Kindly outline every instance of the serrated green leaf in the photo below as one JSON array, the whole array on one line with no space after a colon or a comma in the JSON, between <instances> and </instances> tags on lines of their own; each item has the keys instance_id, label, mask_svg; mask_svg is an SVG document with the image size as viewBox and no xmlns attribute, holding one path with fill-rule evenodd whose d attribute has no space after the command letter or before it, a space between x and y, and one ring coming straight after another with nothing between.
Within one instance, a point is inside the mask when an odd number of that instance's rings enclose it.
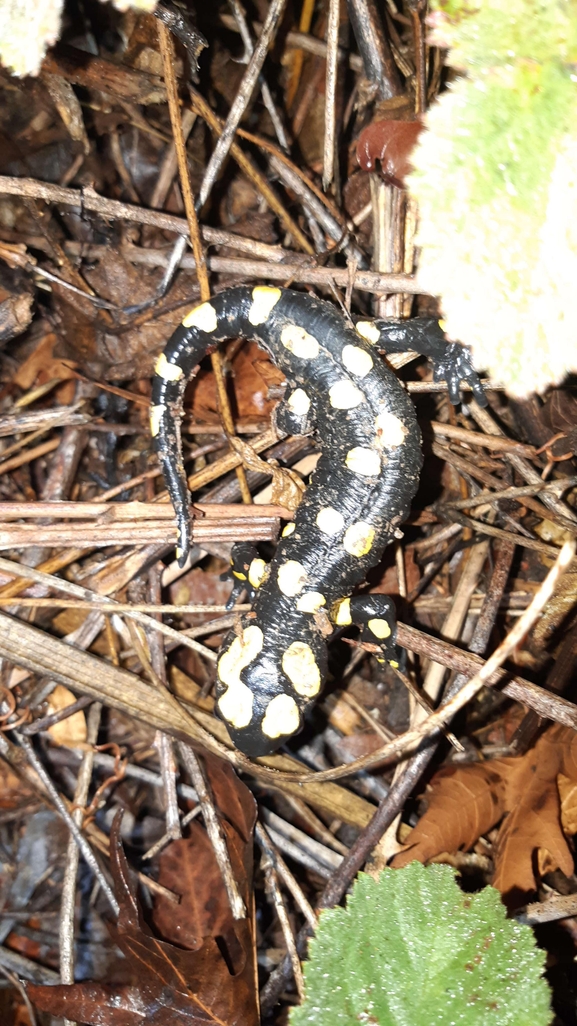
<instances>
[{"instance_id":1,"label":"serrated green leaf","mask_svg":"<svg viewBox=\"0 0 577 1026\"><path fill-rule=\"evenodd\" d=\"M449 866L412 864L403 870L385 869L377 879L361 873L345 908L323 911L304 969L306 998L304 1004L290 1012L290 1026L352 1026L357 1023L379 1026L545 1026L552 1020L548 986L542 977L544 954L536 947L531 928L507 919L498 892L489 886L474 896L462 893Z\"/></svg>"}]
</instances>

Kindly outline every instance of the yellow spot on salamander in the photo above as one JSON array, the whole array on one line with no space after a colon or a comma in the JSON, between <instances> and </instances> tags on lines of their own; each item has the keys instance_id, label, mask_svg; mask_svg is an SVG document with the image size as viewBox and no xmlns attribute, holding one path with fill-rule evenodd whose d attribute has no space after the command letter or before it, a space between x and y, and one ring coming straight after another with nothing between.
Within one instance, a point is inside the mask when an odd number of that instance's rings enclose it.
<instances>
[{"instance_id":1,"label":"yellow spot on salamander","mask_svg":"<svg viewBox=\"0 0 577 1026\"><path fill-rule=\"evenodd\" d=\"M320 670L315 660L314 654L309 644L297 641L291 644L284 653L282 659L282 669L291 682L296 692L303 697L311 698L318 694L321 686L321 679Z\"/></svg>"},{"instance_id":2,"label":"yellow spot on salamander","mask_svg":"<svg viewBox=\"0 0 577 1026\"><path fill-rule=\"evenodd\" d=\"M238 579L238 580L245 581L247 579L245 574L241 572L232 570L234 571L232 571L234 577Z\"/></svg>"},{"instance_id":3,"label":"yellow spot on salamander","mask_svg":"<svg viewBox=\"0 0 577 1026\"><path fill-rule=\"evenodd\" d=\"M309 396L303 389L297 388L289 397L287 400L287 405L293 414L298 417L302 417L307 415L309 411L311 403Z\"/></svg>"},{"instance_id":4,"label":"yellow spot on salamander","mask_svg":"<svg viewBox=\"0 0 577 1026\"><path fill-rule=\"evenodd\" d=\"M251 561L250 567L249 565L248 579L251 585L256 589L258 589L267 575L267 565L263 559L259 558L256 558Z\"/></svg>"},{"instance_id":5,"label":"yellow spot on salamander","mask_svg":"<svg viewBox=\"0 0 577 1026\"><path fill-rule=\"evenodd\" d=\"M295 530L295 526L294 522L290 522L286 524L281 533L283 537L287 537L293 534Z\"/></svg>"},{"instance_id":6,"label":"yellow spot on salamander","mask_svg":"<svg viewBox=\"0 0 577 1026\"><path fill-rule=\"evenodd\" d=\"M360 390L349 379L344 379L331 386L328 393L330 405L336 409L350 409L358 407L365 399L364 393Z\"/></svg>"},{"instance_id":7,"label":"yellow spot on salamander","mask_svg":"<svg viewBox=\"0 0 577 1026\"><path fill-rule=\"evenodd\" d=\"M218 675L221 682L226 685L227 690L218 702L219 709L225 720L238 729L248 726L252 718L253 700L253 693L240 679L240 672L250 665L263 648L263 631L257 625L251 625L243 630L241 637L235 637L230 646L220 657L218 664Z\"/></svg>"},{"instance_id":8,"label":"yellow spot on salamander","mask_svg":"<svg viewBox=\"0 0 577 1026\"><path fill-rule=\"evenodd\" d=\"M319 354L320 348L318 340L307 332L305 329L295 323L285 325L281 332L281 342L284 347L296 357L305 360L311 360L316 358Z\"/></svg>"},{"instance_id":9,"label":"yellow spot on salamander","mask_svg":"<svg viewBox=\"0 0 577 1026\"><path fill-rule=\"evenodd\" d=\"M286 596L291 597L300 593L306 584L308 577L307 573L303 565L299 562L295 560L289 560L279 567L277 579L280 591Z\"/></svg>"},{"instance_id":10,"label":"yellow spot on salamander","mask_svg":"<svg viewBox=\"0 0 577 1026\"><path fill-rule=\"evenodd\" d=\"M304 593L296 602L296 609L299 611L313 614L318 611L318 609L326 604L326 597L321 593L312 591Z\"/></svg>"},{"instance_id":11,"label":"yellow spot on salamander","mask_svg":"<svg viewBox=\"0 0 577 1026\"><path fill-rule=\"evenodd\" d=\"M341 513L332 507L324 507L318 513L316 519L316 524L321 532L329 536L333 536L341 532L344 526L344 519Z\"/></svg>"},{"instance_id":12,"label":"yellow spot on salamander","mask_svg":"<svg viewBox=\"0 0 577 1026\"><path fill-rule=\"evenodd\" d=\"M406 427L398 417L387 411L383 411L376 416L375 420L375 424L377 432L376 444L382 448L396 448L402 445L408 432Z\"/></svg>"},{"instance_id":13,"label":"yellow spot on salamander","mask_svg":"<svg viewBox=\"0 0 577 1026\"><path fill-rule=\"evenodd\" d=\"M387 639L391 634L391 628L387 621L381 618L373 618L368 621L369 630L379 639Z\"/></svg>"},{"instance_id":14,"label":"yellow spot on salamander","mask_svg":"<svg viewBox=\"0 0 577 1026\"><path fill-rule=\"evenodd\" d=\"M345 461L347 468L358 475L367 477L378 476L381 470L381 461L379 455L375 450L359 446L350 450L347 455Z\"/></svg>"},{"instance_id":15,"label":"yellow spot on salamander","mask_svg":"<svg viewBox=\"0 0 577 1026\"><path fill-rule=\"evenodd\" d=\"M358 334L372 345L377 345L380 338L380 331L374 321L358 321L355 327Z\"/></svg>"},{"instance_id":16,"label":"yellow spot on salamander","mask_svg":"<svg viewBox=\"0 0 577 1026\"><path fill-rule=\"evenodd\" d=\"M300 725L300 716L298 708L294 699L288 695L280 694L270 701L261 725L262 732L268 737L273 739L284 735L288 736L296 732Z\"/></svg>"},{"instance_id":17,"label":"yellow spot on salamander","mask_svg":"<svg viewBox=\"0 0 577 1026\"><path fill-rule=\"evenodd\" d=\"M350 603L350 598L343 598L334 603L331 609L331 618L337 626L346 626L352 623Z\"/></svg>"},{"instance_id":18,"label":"yellow spot on salamander","mask_svg":"<svg viewBox=\"0 0 577 1026\"><path fill-rule=\"evenodd\" d=\"M255 326L265 323L268 319L272 310L280 299L282 294L280 289L273 287L263 286L261 287L255 287L252 292L252 303L248 315L248 319L251 324Z\"/></svg>"},{"instance_id":19,"label":"yellow spot on salamander","mask_svg":"<svg viewBox=\"0 0 577 1026\"><path fill-rule=\"evenodd\" d=\"M394 660L390 660L390 665L393 669L397 669L399 668L399 664L398 661Z\"/></svg>"},{"instance_id":20,"label":"yellow spot on salamander","mask_svg":"<svg viewBox=\"0 0 577 1026\"><path fill-rule=\"evenodd\" d=\"M155 374L166 381L179 381L183 376L183 371L180 366L168 362L164 353L162 353L158 359L155 366Z\"/></svg>"},{"instance_id":21,"label":"yellow spot on salamander","mask_svg":"<svg viewBox=\"0 0 577 1026\"><path fill-rule=\"evenodd\" d=\"M345 533L343 539L343 546L346 552L356 557L361 557L367 554L371 549L375 535L375 531L373 527L364 521L358 521L350 526Z\"/></svg>"},{"instance_id":22,"label":"yellow spot on salamander","mask_svg":"<svg viewBox=\"0 0 577 1026\"><path fill-rule=\"evenodd\" d=\"M162 404L151 406L150 415L150 425L151 435L154 439L159 434L161 425L161 420L167 408Z\"/></svg>"},{"instance_id":23,"label":"yellow spot on salamander","mask_svg":"<svg viewBox=\"0 0 577 1026\"><path fill-rule=\"evenodd\" d=\"M195 327L207 333L215 332L217 325L217 315L214 306L209 302L205 302L192 309L185 317L182 322L183 327Z\"/></svg>"},{"instance_id":24,"label":"yellow spot on salamander","mask_svg":"<svg viewBox=\"0 0 577 1026\"><path fill-rule=\"evenodd\" d=\"M342 359L345 366L351 373L358 377L363 378L373 369L373 360L371 354L359 346L348 344L343 347L342 354Z\"/></svg>"}]
</instances>

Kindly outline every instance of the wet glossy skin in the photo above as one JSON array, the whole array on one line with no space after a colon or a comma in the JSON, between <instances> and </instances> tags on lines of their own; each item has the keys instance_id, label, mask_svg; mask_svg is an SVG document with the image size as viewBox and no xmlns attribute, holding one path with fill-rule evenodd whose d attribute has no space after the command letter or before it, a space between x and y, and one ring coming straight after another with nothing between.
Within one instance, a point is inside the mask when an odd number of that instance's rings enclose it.
<instances>
[{"instance_id":1,"label":"wet glossy skin","mask_svg":"<svg viewBox=\"0 0 577 1026\"><path fill-rule=\"evenodd\" d=\"M310 485L296 513L294 524L287 524L271 564L244 554L244 563L233 565L233 574L255 593L253 609L225 639L217 666L217 708L237 746L251 757L271 753L300 728L305 710L318 696L326 676L326 640L337 625L358 621L366 636L390 653L394 644L394 615L387 597L371 596L372 603L346 600L379 559L407 514L418 483L422 461L419 431L412 402L374 347L385 338L387 347L433 351L437 357L447 357L448 347L438 328L425 331L425 345L407 338L406 325L391 326L366 321L351 329L332 305L305 294L283 289L243 287L227 290L191 311L172 337L157 364L152 391L151 430L177 516L179 535L177 554L182 566L191 543L188 489L181 457L180 424L184 387L201 358L223 340L240 337L258 341L284 373L289 386L276 414L278 426L289 433L315 432L322 451ZM470 366L457 372L471 378Z\"/></svg>"}]
</instances>

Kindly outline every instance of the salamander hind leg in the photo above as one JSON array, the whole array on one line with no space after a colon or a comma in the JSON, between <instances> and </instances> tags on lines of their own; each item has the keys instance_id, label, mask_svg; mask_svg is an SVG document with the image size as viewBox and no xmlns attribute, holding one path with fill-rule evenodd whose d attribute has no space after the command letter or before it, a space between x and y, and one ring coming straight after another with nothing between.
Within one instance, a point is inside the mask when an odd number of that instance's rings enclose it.
<instances>
[{"instance_id":1,"label":"salamander hind leg","mask_svg":"<svg viewBox=\"0 0 577 1026\"><path fill-rule=\"evenodd\" d=\"M363 594L340 600L331 611L333 621L339 626L353 624L361 629L361 641L379 646L381 654L376 657L378 662L387 662L397 669L403 660L403 650L396 645L396 635L397 631L395 607L393 600L383 594Z\"/></svg>"}]
</instances>

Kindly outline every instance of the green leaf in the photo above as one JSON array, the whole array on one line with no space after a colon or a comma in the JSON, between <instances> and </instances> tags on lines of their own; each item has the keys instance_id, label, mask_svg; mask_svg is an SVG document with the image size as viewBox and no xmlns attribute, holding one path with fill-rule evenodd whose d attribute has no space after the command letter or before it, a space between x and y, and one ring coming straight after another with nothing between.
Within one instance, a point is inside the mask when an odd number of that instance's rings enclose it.
<instances>
[{"instance_id":1,"label":"green leaf","mask_svg":"<svg viewBox=\"0 0 577 1026\"><path fill-rule=\"evenodd\" d=\"M423 866L416 862L401 870L385 869L377 879L361 873L345 908L323 911L304 971L306 996L305 1003L291 1012L290 1026L351 1026L358 1023L374 1026L440 1026L459 1023L463 1026L547 1026L552 1020L548 986L543 979L544 955L536 946L531 928L507 919L498 891L490 887L473 896L460 891L450 867L441 865Z\"/></svg>"},{"instance_id":2,"label":"green leaf","mask_svg":"<svg viewBox=\"0 0 577 1026\"><path fill-rule=\"evenodd\" d=\"M474 0L432 0L433 40L450 48L447 61L466 74L453 82L427 114L426 129L410 159L415 170L407 183L420 208L419 244L423 248L417 275L424 289L440 296L448 335L471 346L477 369L484 369L519 397L561 381L566 373L576 368L574 283L577 278L577 170L574 159L577 148L577 0Z\"/></svg>"}]
</instances>

